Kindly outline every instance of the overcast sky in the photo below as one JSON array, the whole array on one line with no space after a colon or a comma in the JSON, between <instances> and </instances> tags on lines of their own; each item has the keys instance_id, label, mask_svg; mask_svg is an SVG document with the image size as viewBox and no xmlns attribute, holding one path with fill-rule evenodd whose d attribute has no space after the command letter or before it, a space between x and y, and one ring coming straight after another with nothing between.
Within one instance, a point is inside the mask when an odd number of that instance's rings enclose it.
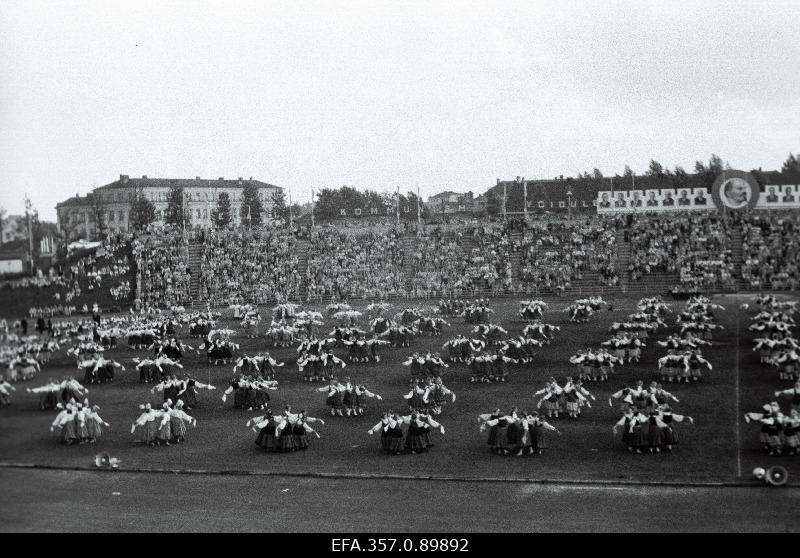
<instances>
[{"instance_id":1,"label":"overcast sky","mask_svg":"<svg viewBox=\"0 0 800 558\"><path fill-rule=\"evenodd\" d=\"M26 191L44 218L55 220L55 203L126 175L158 177L251 177L292 189L294 201L308 201L311 187L347 185L384 191L420 187L424 197L445 189L482 192L500 177L546 178L599 169L606 175L621 174L625 164L642 173L651 159L692 169L695 160L717 152L735 168L777 168L790 152L800 152L800 14L796 0L777 2L607 2L341 2L72 2L1 0L0 5L0 205L13 213L21 212Z\"/></svg>"}]
</instances>

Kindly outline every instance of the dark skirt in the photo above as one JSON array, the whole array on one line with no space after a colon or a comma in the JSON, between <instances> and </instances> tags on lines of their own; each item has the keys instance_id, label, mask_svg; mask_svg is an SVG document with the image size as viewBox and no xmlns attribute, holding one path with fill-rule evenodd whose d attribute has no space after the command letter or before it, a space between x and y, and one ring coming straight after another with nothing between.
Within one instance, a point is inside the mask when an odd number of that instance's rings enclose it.
<instances>
[{"instance_id":1,"label":"dark skirt","mask_svg":"<svg viewBox=\"0 0 800 558\"><path fill-rule=\"evenodd\" d=\"M509 426L495 426L496 432L493 447L495 449L509 449L508 434Z\"/></svg>"},{"instance_id":2,"label":"dark skirt","mask_svg":"<svg viewBox=\"0 0 800 558\"><path fill-rule=\"evenodd\" d=\"M647 447L653 448L661 446L663 442L663 432L662 428L654 424L649 424L647 431Z\"/></svg>"},{"instance_id":3,"label":"dark skirt","mask_svg":"<svg viewBox=\"0 0 800 558\"><path fill-rule=\"evenodd\" d=\"M662 443L666 445L675 445L679 443L679 442L676 430L672 426L668 426L663 429L662 434L663 438Z\"/></svg>"},{"instance_id":4,"label":"dark skirt","mask_svg":"<svg viewBox=\"0 0 800 558\"><path fill-rule=\"evenodd\" d=\"M235 408L241 408L245 406L245 402L246 398L245 394L245 390L241 388L234 389L234 402L233 404Z\"/></svg>"},{"instance_id":5,"label":"dark skirt","mask_svg":"<svg viewBox=\"0 0 800 558\"><path fill-rule=\"evenodd\" d=\"M387 450L391 453L396 453L402 451L403 447L403 433L401 427L396 427L388 431Z\"/></svg>"},{"instance_id":6,"label":"dark skirt","mask_svg":"<svg viewBox=\"0 0 800 558\"><path fill-rule=\"evenodd\" d=\"M522 438L524 433L523 429L516 423L511 423L507 428L507 442L510 448L516 448L522 445Z\"/></svg>"},{"instance_id":7,"label":"dark skirt","mask_svg":"<svg viewBox=\"0 0 800 558\"><path fill-rule=\"evenodd\" d=\"M329 407L335 409L340 409L342 406L342 395L339 391L338 393L328 396L326 403Z\"/></svg>"},{"instance_id":8,"label":"dark skirt","mask_svg":"<svg viewBox=\"0 0 800 558\"><path fill-rule=\"evenodd\" d=\"M295 439L295 444L296 448L300 450L306 450L309 446L308 437L307 433L304 428L300 425L293 426L293 435Z\"/></svg>"},{"instance_id":9,"label":"dark skirt","mask_svg":"<svg viewBox=\"0 0 800 558\"><path fill-rule=\"evenodd\" d=\"M531 439L531 447L536 451L544 449L548 447L546 433L544 429L540 426L534 426L529 429L529 435Z\"/></svg>"},{"instance_id":10,"label":"dark skirt","mask_svg":"<svg viewBox=\"0 0 800 558\"><path fill-rule=\"evenodd\" d=\"M630 435L630 440L629 445L630 445L636 448L646 447L647 443L647 431L644 426L635 426L632 431Z\"/></svg>"},{"instance_id":11,"label":"dark skirt","mask_svg":"<svg viewBox=\"0 0 800 558\"><path fill-rule=\"evenodd\" d=\"M292 451L296 449L296 442L292 427L287 425L281 432L280 441L280 447L281 451L285 452Z\"/></svg>"},{"instance_id":12,"label":"dark skirt","mask_svg":"<svg viewBox=\"0 0 800 558\"><path fill-rule=\"evenodd\" d=\"M183 400L185 405L188 407L194 407L197 405L198 401L197 393L194 387L186 387L186 389L181 396L176 398Z\"/></svg>"},{"instance_id":13,"label":"dark skirt","mask_svg":"<svg viewBox=\"0 0 800 558\"><path fill-rule=\"evenodd\" d=\"M74 420L71 420L62 426L61 437L63 442L67 443L73 441L77 439L76 433L76 429Z\"/></svg>"},{"instance_id":14,"label":"dark skirt","mask_svg":"<svg viewBox=\"0 0 800 558\"><path fill-rule=\"evenodd\" d=\"M275 451L279 448L275 436L275 425L272 423L268 423L265 427L260 430L255 443L260 447L261 447L268 451Z\"/></svg>"},{"instance_id":15,"label":"dark skirt","mask_svg":"<svg viewBox=\"0 0 800 558\"><path fill-rule=\"evenodd\" d=\"M42 395L40 399L40 406L41 410L52 410L56 409L58 402L56 392L51 391Z\"/></svg>"},{"instance_id":16,"label":"dark skirt","mask_svg":"<svg viewBox=\"0 0 800 558\"><path fill-rule=\"evenodd\" d=\"M412 452L421 452L427 449L423 435L423 431L424 430L412 425L407 432L405 446L407 451Z\"/></svg>"}]
</instances>

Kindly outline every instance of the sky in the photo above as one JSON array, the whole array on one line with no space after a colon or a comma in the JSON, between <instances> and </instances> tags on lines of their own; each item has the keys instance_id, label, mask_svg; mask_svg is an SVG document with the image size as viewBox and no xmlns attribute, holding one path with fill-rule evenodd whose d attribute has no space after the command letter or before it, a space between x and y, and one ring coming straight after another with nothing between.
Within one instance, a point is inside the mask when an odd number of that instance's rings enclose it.
<instances>
[{"instance_id":1,"label":"sky","mask_svg":"<svg viewBox=\"0 0 800 558\"><path fill-rule=\"evenodd\" d=\"M251 177L290 189L293 201L308 202L312 189L345 185L387 191L420 189L424 198L443 190L483 192L499 178L549 178L599 169L607 176L622 172L626 164L643 173L651 159L692 170L695 161L717 153L735 169L778 169L790 152L800 153L800 15L796 1L596 2L445 2L433 1L149 2L0 0L0 205L11 214L22 213L26 192L43 219L55 220L55 203L118 179L120 175L178 178Z\"/></svg>"}]
</instances>

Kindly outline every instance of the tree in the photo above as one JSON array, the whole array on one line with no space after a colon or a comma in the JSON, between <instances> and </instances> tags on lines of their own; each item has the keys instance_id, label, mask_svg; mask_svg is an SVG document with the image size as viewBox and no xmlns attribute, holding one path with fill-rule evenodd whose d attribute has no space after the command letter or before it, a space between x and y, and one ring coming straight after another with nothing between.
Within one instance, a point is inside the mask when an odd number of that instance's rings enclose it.
<instances>
[{"instance_id":1,"label":"tree","mask_svg":"<svg viewBox=\"0 0 800 558\"><path fill-rule=\"evenodd\" d=\"M105 237L107 232L106 213L106 206L102 196L102 192L95 191L91 197L91 208L93 219L95 226L95 239Z\"/></svg>"},{"instance_id":2,"label":"tree","mask_svg":"<svg viewBox=\"0 0 800 558\"><path fill-rule=\"evenodd\" d=\"M602 173L601 172L598 168L594 168L593 171L593 178L596 180L601 180L604 178Z\"/></svg>"},{"instance_id":3,"label":"tree","mask_svg":"<svg viewBox=\"0 0 800 558\"><path fill-rule=\"evenodd\" d=\"M229 195L225 192L221 192L219 195L216 208L212 210L211 218L215 228L220 229L227 228L231 222L231 204Z\"/></svg>"},{"instance_id":4,"label":"tree","mask_svg":"<svg viewBox=\"0 0 800 558\"><path fill-rule=\"evenodd\" d=\"M0 207L0 245L4 244L3 243L4 233L6 221L7 212L5 208Z\"/></svg>"},{"instance_id":5,"label":"tree","mask_svg":"<svg viewBox=\"0 0 800 558\"><path fill-rule=\"evenodd\" d=\"M141 186L135 190L133 201L131 205L130 224L134 230L140 231L146 229L156 218L156 212L154 204L146 197Z\"/></svg>"},{"instance_id":6,"label":"tree","mask_svg":"<svg viewBox=\"0 0 800 558\"><path fill-rule=\"evenodd\" d=\"M623 176L629 178L633 176L634 174L631 168L626 164L624 168Z\"/></svg>"},{"instance_id":7,"label":"tree","mask_svg":"<svg viewBox=\"0 0 800 558\"><path fill-rule=\"evenodd\" d=\"M651 159L648 170L645 174L651 176L664 176L664 171L663 166L657 161L653 159Z\"/></svg>"},{"instance_id":8,"label":"tree","mask_svg":"<svg viewBox=\"0 0 800 558\"><path fill-rule=\"evenodd\" d=\"M708 168L711 173L712 171L715 176L721 173L724 169L724 164L722 158L717 155L712 153L709 162Z\"/></svg>"},{"instance_id":9,"label":"tree","mask_svg":"<svg viewBox=\"0 0 800 558\"><path fill-rule=\"evenodd\" d=\"M696 160L695 165L695 171L696 173L701 175L707 173L708 171L703 162L699 160Z\"/></svg>"},{"instance_id":10,"label":"tree","mask_svg":"<svg viewBox=\"0 0 800 558\"><path fill-rule=\"evenodd\" d=\"M250 225L260 226L262 222L263 207L259 196L259 192L257 186L251 182L247 182L243 187L241 213L240 217L242 224L246 222Z\"/></svg>"},{"instance_id":11,"label":"tree","mask_svg":"<svg viewBox=\"0 0 800 558\"><path fill-rule=\"evenodd\" d=\"M683 167L676 165L672 177L672 181L675 188L689 187L690 179L688 174Z\"/></svg>"},{"instance_id":12,"label":"tree","mask_svg":"<svg viewBox=\"0 0 800 558\"><path fill-rule=\"evenodd\" d=\"M173 186L170 189L167 196L167 207L165 211L164 221L167 224L179 227L183 227L185 218L184 211L184 192L182 187Z\"/></svg>"},{"instance_id":13,"label":"tree","mask_svg":"<svg viewBox=\"0 0 800 558\"><path fill-rule=\"evenodd\" d=\"M286 197L282 189L278 189L272 195L271 200L272 204L270 218L280 220L285 223L289 223L289 209L287 205Z\"/></svg>"},{"instance_id":14,"label":"tree","mask_svg":"<svg viewBox=\"0 0 800 558\"><path fill-rule=\"evenodd\" d=\"M486 207L487 215L491 217L497 216L502 213L502 204L499 196L496 191L491 190L486 193Z\"/></svg>"},{"instance_id":15,"label":"tree","mask_svg":"<svg viewBox=\"0 0 800 558\"><path fill-rule=\"evenodd\" d=\"M787 159L783 164L781 170L781 174L791 175L795 175L800 174L800 154L796 157L794 154L790 153Z\"/></svg>"},{"instance_id":16,"label":"tree","mask_svg":"<svg viewBox=\"0 0 800 558\"><path fill-rule=\"evenodd\" d=\"M764 174L761 168L756 169L751 169L750 173L756 181L760 187L764 187L766 184L766 179Z\"/></svg>"}]
</instances>

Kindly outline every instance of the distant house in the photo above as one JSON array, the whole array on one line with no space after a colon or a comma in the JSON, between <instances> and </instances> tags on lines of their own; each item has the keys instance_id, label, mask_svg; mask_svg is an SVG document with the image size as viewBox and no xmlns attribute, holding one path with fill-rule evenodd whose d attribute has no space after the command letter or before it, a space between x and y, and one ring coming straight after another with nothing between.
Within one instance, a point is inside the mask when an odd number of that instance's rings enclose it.
<instances>
[{"instance_id":1,"label":"distant house","mask_svg":"<svg viewBox=\"0 0 800 558\"><path fill-rule=\"evenodd\" d=\"M3 245L0 249L0 276L15 274L21 273L29 268L27 261L28 256L27 245L24 239L17 239Z\"/></svg>"},{"instance_id":2,"label":"distant house","mask_svg":"<svg viewBox=\"0 0 800 558\"><path fill-rule=\"evenodd\" d=\"M8 215L3 219L2 226L2 234L0 237L0 244L5 244L17 240L26 239L25 224L25 215Z\"/></svg>"},{"instance_id":3,"label":"distant house","mask_svg":"<svg viewBox=\"0 0 800 558\"><path fill-rule=\"evenodd\" d=\"M448 214L462 212L471 212L476 210L475 205L475 199L472 192L462 193L446 191L429 197L425 205L429 211L435 214Z\"/></svg>"}]
</instances>

